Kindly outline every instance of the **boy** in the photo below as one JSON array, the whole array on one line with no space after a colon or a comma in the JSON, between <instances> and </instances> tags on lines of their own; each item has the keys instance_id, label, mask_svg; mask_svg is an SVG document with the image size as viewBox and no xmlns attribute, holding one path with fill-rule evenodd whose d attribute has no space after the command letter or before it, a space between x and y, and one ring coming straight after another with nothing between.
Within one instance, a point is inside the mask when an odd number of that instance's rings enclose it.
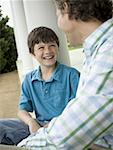
<instances>
[{"instance_id":1,"label":"boy","mask_svg":"<svg viewBox=\"0 0 113 150\"><path fill-rule=\"evenodd\" d=\"M32 54L40 64L39 68L27 74L22 84L21 92L18 115L20 119L22 122L18 120L6 120L5 125L11 126L10 127L10 136L8 136L8 140L4 137L1 141L2 144L16 144L29 135L29 134L34 133L42 126L47 127L51 119L61 114L63 110L66 106L68 102L76 96L77 86L78 88L79 76L79 72L75 69L59 63L57 60L59 44L59 41L57 36L54 31L49 28L45 27L39 27L34 29L30 32L30 33L28 37L28 45L30 54ZM36 116L36 120L31 116L29 112L33 112L34 111ZM2 128L4 128L4 121L2 121Z\"/></svg>"}]
</instances>

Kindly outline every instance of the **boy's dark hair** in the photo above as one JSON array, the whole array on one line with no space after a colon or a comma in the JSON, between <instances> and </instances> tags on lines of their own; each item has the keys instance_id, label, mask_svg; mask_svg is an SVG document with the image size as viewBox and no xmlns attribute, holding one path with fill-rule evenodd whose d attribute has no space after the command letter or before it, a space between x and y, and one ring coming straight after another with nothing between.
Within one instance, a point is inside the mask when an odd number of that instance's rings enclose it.
<instances>
[{"instance_id":1,"label":"boy's dark hair","mask_svg":"<svg viewBox=\"0 0 113 150\"><path fill-rule=\"evenodd\" d=\"M60 9L63 14L63 12L65 7L65 3L67 3L68 7L68 12L67 12L69 15L69 19L73 19L85 21L89 21L97 19L102 22L104 22L111 18L112 18L113 5L111 4L113 3L112 0L55 0L56 2L56 6L57 4L58 9Z\"/></svg>"},{"instance_id":2,"label":"boy's dark hair","mask_svg":"<svg viewBox=\"0 0 113 150\"><path fill-rule=\"evenodd\" d=\"M39 27L38 27L34 29L29 33L27 41L28 43L29 52L33 54L34 54L34 45L40 43L40 42L47 43L52 42L56 42L56 43L58 46L59 48L59 40L56 34L52 29L45 27L41 27L43 26Z\"/></svg>"}]
</instances>

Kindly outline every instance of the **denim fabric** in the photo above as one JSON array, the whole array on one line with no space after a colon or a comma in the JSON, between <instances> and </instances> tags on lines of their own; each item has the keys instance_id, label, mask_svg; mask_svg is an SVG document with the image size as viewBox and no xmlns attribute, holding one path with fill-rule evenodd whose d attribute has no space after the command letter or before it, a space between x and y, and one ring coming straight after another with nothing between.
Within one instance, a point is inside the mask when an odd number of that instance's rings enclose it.
<instances>
[{"instance_id":1,"label":"denim fabric","mask_svg":"<svg viewBox=\"0 0 113 150\"><path fill-rule=\"evenodd\" d=\"M28 126L24 123L21 121L17 119L0 119L0 143L3 144L12 145L16 145L22 140L27 137L30 133L29 132Z\"/></svg>"}]
</instances>

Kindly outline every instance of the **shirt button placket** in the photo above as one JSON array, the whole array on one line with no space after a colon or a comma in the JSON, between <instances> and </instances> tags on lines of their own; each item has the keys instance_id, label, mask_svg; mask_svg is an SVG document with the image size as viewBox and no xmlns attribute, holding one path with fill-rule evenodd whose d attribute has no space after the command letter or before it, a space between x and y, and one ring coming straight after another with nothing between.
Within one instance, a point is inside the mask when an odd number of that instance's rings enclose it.
<instances>
[{"instance_id":1,"label":"shirt button placket","mask_svg":"<svg viewBox=\"0 0 113 150\"><path fill-rule=\"evenodd\" d=\"M48 92L47 88L45 91L46 95Z\"/></svg>"}]
</instances>

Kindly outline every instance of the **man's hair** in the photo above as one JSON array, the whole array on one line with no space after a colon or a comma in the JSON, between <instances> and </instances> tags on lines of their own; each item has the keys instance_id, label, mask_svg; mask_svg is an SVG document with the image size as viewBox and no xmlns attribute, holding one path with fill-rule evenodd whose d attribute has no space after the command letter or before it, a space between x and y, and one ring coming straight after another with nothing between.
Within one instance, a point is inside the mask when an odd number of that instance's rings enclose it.
<instances>
[{"instance_id":1,"label":"man's hair","mask_svg":"<svg viewBox=\"0 0 113 150\"><path fill-rule=\"evenodd\" d=\"M68 7L68 11L67 12L69 15L69 19L73 19L85 21L89 21L97 19L102 22L104 22L111 18L112 18L113 4L112 0L55 0L56 2L56 6L57 4L58 9L60 9L63 14L63 12L65 7L65 3L66 3Z\"/></svg>"},{"instance_id":2,"label":"man's hair","mask_svg":"<svg viewBox=\"0 0 113 150\"><path fill-rule=\"evenodd\" d=\"M33 54L34 54L34 46L35 44L39 44L40 42L47 43L52 42L56 42L56 43L58 46L59 48L59 40L56 34L52 29L46 27L40 26L42 27L38 27L34 29L29 33L27 41L28 43L29 52Z\"/></svg>"}]
</instances>

